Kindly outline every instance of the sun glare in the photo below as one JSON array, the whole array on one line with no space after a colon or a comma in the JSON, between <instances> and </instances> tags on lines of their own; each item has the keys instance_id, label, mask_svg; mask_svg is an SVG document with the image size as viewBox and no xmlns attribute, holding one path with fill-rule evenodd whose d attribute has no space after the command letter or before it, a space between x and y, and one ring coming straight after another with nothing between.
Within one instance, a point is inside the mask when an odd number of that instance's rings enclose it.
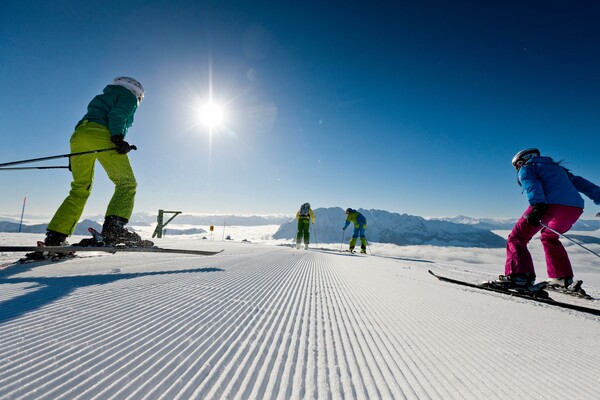
<instances>
[{"instance_id":1,"label":"sun glare","mask_svg":"<svg viewBox=\"0 0 600 400\"><path fill-rule=\"evenodd\" d=\"M223 107L214 103L207 103L200 108L199 113L199 118L200 122L206 126L211 129L216 128L223 124L225 117Z\"/></svg>"}]
</instances>

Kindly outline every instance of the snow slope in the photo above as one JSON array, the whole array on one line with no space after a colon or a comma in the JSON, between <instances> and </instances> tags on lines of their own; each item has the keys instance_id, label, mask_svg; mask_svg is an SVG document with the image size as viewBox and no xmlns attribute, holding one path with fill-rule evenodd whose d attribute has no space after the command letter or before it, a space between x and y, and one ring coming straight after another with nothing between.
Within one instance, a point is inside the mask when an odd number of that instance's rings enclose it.
<instances>
[{"instance_id":1,"label":"snow slope","mask_svg":"<svg viewBox=\"0 0 600 400\"><path fill-rule=\"evenodd\" d=\"M600 318L520 299L446 284L428 275L427 269L477 282L502 272L497 266L503 255L500 249L439 248L428 246L371 245L372 257L338 253L339 245L317 245L334 251L300 250L265 244L175 238L160 239L160 246L226 250L213 257L151 254L85 254L80 258L43 265L13 267L0 272L0 399L256 399L600 399ZM600 273L594 260L570 246L573 257L582 267L588 292L600 297ZM0 244L23 244L39 239L39 234L0 234ZM0 265L15 258L15 254L0 253ZM597 302L578 300L589 306L600 308ZM541 249L531 243L536 260Z\"/></svg>"}]
</instances>

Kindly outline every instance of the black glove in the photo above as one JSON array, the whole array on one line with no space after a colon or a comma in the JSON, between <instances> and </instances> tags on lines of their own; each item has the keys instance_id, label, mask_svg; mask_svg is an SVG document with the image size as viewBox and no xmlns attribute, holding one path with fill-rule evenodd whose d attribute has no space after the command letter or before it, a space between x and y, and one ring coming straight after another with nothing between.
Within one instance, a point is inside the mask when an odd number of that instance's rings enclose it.
<instances>
[{"instance_id":1,"label":"black glove","mask_svg":"<svg viewBox=\"0 0 600 400\"><path fill-rule=\"evenodd\" d=\"M533 226L540 226L542 216L546 212L547 208L547 204L539 203L541 204L536 204L532 205L532 209L528 215L526 217L528 223Z\"/></svg>"},{"instance_id":2,"label":"black glove","mask_svg":"<svg viewBox=\"0 0 600 400\"><path fill-rule=\"evenodd\" d=\"M124 140L124 135L113 135L115 136L111 136L111 141L117 146L116 150L118 154L126 154L130 151L131 151L133 147L129 143Z\"/></svg>"}]
</instances>

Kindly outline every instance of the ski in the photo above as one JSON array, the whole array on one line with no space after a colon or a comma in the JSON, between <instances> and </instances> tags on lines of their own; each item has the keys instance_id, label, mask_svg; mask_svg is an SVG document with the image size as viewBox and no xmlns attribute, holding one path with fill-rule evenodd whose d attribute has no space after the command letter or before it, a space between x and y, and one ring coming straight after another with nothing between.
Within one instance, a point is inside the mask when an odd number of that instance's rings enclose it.
<instances>
[{"instance_id":1,"label":"ski","mask_svg":"<svg viewBox=\"0 0 600 400\"><path fill-rule=\"evenodd\" d=\"M322 248L318 248L314 247L315 248L310 248L307 250L311 251L324 252L322 253L350 256L366 256L368 255L364 253L352 252L348 250L339 250Z\"/></svg>"},{"instance_id":2,"label":"ski","mask_svg":"<svg viewBox=\"0 0 600 400\"><path fill-rule=\"evenodd\" d=\"M510 290L505 290L489 287L482 286L479 284L472 283L454 279L438 275L428 269L429 273L441 281L478 289L489 291L522 298L531 300L555 306L600 316L600 310L583 306L557 301L549 297L543 297Z\"/></svg>"},{"instance_id":3,"label":"ski","mask_svg":"<svg viewBox=\"0 0 600 400\"><path fill-rule=\"evenodd\" d=\"M196 250L163 248L154 246L150 247L114 246L77 246L71 245L69 246L0 246L0 252L29 252L66 253L66 254L78 252L105 252L109 253L126 252L155 253L160 253L183 254L209 256L220 253L225 250L213 251Z\"/></svg>"},{"instance_id":4,"label":"ski","mask_svg":"<svg viewBox=\"0 0 600 400\"><path fill-rule=\"evenodd\" d=\"M347 252L351 254L360 255L367 255L367 253L365 252L361 252L363 251L358 252L354 250L345 250L345 252Z\"/></svg>"},{"instance_id":5,"label":"ski","mask_svg":"<svg viewBox=\"0 0 600 400\"><path fill-rule=\"evenodd\" d=\"M76 258L83 258L73 253L60 253L60 256L47 256L43 255L38 258L29 258L27 256L16 261L6 263L0 265L0 271L3 271L13 267L22 266L35 266L44 264L48 264L57 263L69 260Z\"/></svg>"}]
</instances>

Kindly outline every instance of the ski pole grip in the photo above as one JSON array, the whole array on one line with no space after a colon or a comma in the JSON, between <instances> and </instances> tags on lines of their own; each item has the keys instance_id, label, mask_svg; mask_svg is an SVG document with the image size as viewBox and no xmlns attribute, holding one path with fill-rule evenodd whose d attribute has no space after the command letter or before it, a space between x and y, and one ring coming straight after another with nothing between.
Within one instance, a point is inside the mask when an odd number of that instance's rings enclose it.
<instances>
[{"instance_id":1,"label":"ski pole grip","mask_svg":"<svg viewBox=\"0 0 600 400\"><path fill-rule=\"evenodd\" d=\"M137 147L134 145L130 145L130 150L137 150Z\"/></svg>"}]
</instances>

